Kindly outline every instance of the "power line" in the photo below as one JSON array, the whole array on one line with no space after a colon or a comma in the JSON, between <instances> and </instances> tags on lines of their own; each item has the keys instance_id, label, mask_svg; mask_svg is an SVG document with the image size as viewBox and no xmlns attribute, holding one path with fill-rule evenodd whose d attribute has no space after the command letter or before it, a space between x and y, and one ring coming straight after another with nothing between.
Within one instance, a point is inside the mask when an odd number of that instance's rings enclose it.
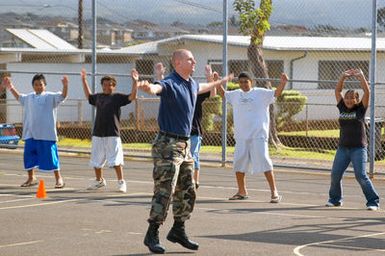
<instances>
[{"instance_id":1,"label":"power line","mask_svg":"<svg viewBox=\"0 0 385 256\"><path fill-rule=\"evenodd\" d=\"M184 4L185 5L187 5L202 9L215 12L220 13L222 13L222 11L220 11L214 8L204 5L196 3L191 1L183 0L171 0L173 1Z\"/></svg>"}]
</instances>

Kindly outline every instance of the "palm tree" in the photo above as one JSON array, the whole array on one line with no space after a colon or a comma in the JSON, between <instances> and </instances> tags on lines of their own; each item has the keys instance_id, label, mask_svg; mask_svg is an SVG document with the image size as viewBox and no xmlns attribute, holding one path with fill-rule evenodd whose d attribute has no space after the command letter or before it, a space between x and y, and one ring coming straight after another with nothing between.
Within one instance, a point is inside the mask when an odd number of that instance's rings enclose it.
<instances>
[{"instance_id":1,"label":"palm tree","mask_svg":"<svg viewBox=\"0 0 385 256\"><path fill-rule=\"evenodd\" d=\"M257 86L271 89L272 87L270 81L265 80L269 78L267 65L264 60L262 47L265 34L270 28L269 18L270 18L272 11L272 0L261 0L259 8L255 8L255 4L254 0L235 0L233 4L234 9L239 13L240 19L240 32L250 37L250 43L247 50L247 54L249 61L251 70L255 77L264 79L256 82ZM270 104L270 129L269 144L273 145L277 148L281 143L277 135L277 133L274 112L274 106Z\"/></svg>"}]
</instances>

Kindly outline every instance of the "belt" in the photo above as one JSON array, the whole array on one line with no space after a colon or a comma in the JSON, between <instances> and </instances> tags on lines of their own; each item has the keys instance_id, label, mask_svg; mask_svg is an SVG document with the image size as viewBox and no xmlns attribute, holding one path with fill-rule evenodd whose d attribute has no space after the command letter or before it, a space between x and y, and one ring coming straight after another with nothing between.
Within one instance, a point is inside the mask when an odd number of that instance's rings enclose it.
<instances>
[{"instance_id":1,"label":"belt","mask_svg":"<svg viewBox=\"0 0 385 256\"><path fill-rule=\"evenodd\" d=\"M161 131L159 131L159 133L160 135L172 138L179 140L183 140L185 141L189 140L189 136L185 136L172 133Z\"/></svg>"}]
</instances>

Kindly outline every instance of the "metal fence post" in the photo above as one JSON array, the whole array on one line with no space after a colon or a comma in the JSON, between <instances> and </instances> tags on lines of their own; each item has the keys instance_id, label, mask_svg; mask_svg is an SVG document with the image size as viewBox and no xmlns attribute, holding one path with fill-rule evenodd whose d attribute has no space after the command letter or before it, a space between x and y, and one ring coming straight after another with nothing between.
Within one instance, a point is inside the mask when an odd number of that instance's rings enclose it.
<instances>
[{"instance_id":1,"label":"metal fence post","mask_svg":"<svg viewBox=\"0 0 385 256\"><path fill-rule=\"evenodd\" d=\"M97 42L97 13L96 0L92 0L92 50L92 93L96 93L96 82L97 62L97 48L96 50ZM92 110L92 127L94 126L96 111L96 109L93 105Z\"/></svg>"},{"instance_id":2,"label":"metal fence post","mask_svg":"<svg viewBox=\"0 0 385 256\"><path fill-rule=\"evenodd\" d=\"M222 61L223 67L223 73L225 76L228 72L227 65L227 46L228 24L228 2L229 1L225 0L223 2L223 51L222 55L223 63ZM225 166L226 162L226 158L227 136L227 114L226 101L225 97L223 97L222 104L222 156L222 166ZM227 89L227 83L224 88Z\"/></svg>"},{"instance_id":3,"label":"metal fence post","mask_svg":"<svg viewBox=\"0 0 385 256\"><path fill-rule=\"evenodd\" d=\"M308 137L309 126L308 117L308 104L305 104L305 118L306 122L305 120L306 124L306 137Z\"/></svg>"},{"instance_id":4,"label":"metal fence post","mask_svg":"<svg viewBox=\"0 0 385 256\"><path fill-rule=\"evenodd\" d=\"M370 74L370 85L371 89L370 102L370 144L369 142L370 162L369 175L372 179L374 173L375 153L375 96L376 74L376 50L377 28L377 0L373 0L372 5L372 36L371 38L372 42L371 47Z\"/></svg>"}]
</instances>

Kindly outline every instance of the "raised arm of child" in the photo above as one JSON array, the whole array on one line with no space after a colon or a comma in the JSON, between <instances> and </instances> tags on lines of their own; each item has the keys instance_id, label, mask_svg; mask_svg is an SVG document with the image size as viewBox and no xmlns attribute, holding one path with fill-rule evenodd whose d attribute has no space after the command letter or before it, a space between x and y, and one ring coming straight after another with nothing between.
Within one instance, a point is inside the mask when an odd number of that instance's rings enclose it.
<instances>
[{"instance_id":1,"label":"raised arm of child","mask_svg":"<svg viewBox=\"0 0 385 256\"><path fill-rule=\"evenodd\" d=\"M159 62L155 64L155 68L154 66L156 80L161 80L165 77L164 76L166 69L163 64L164 63Z\"/></svg>"},{"instance_id":2,"label":"raised arm of child","mask_svg":"<svg viewBox=\"0 0 385 256\"><path fill-rule=\"evenodd\" d=\"M162 90L162 86L160 84L156 84L150 83L146 80L139 81L139 78L140 74L135 70L136 72L135 77L136 75L138 80L137 83L137 87L138 89L143 91L148 94L155 95L159 94Z\"/></svg>"},{"instance_id":3,"label":"raised arm of child","mask_svg":"<svg viewBox=\"0 0 385 256\"><path fill-rule=\"evenodd\" d=\"M363 96L361 101L365 108L366 108L369 106L370 92L369 86L364 74L363 73L361 69L355 69L353 73L354 76L360 81L360 85L364 92Z\"/></svg>"},{"instance_id":4,"label":"raised arm of child","mask_svg":"<svg viewBox=\"0 0 385 256\"><path fill-rule=\"evenodd\" d=\"M61 79L63 87L62 90L62 95L65 99L67 97L68 93L68 82L69 84L68 76L63 76L62 81Z\"/></svg>"},{"instance_id":5,"label":"raised arm of child","mask_svg":"<svg viewBox=\"0 0 385 256\"><path fill-rule=\"evenodd\" d=\"M87 77L87 73L85 69L82 69L81 72L81 77L83 88L84 93L87 100L88 100L89 96L91 95L91 91L88 84Z\"/></svg>"},{"instance_id":6,"label":"raised arm of child","mask_svg":"<svg viewBox=\"0 0 385 256\"><path fill-rule=\"evenodd\" d=\"M284 89L286 85L288 80L288 76L284 73L282 73L280 79L280 83L276 89L274 95L275 97L279 97L282 93L282 92Z\"/></svg>"},{"instance_id":7,"label":"raised arm of child","mask_svg":"<svg viewBox=\"0 0 385 256\"><path fill-rule=\"evenodd\" d=\"M206 65L205 68L205 74L207 82L211 82L219 80L219 74L217 72L213 72L211 66L212 65ZM215 97L217 93L215 85L210 91L210 97Z\"/></svg>"},{"instance_id":8,"label":"raised arm of child","mask_svg":"<svg viewBox=\"0 0 385 256\"><path fill-rule=\"evenodd\" d=\"M339 80L336 85L335 92L335 97L338 104L343 97L342 92L344 85L345 79L353 75L353 69L349 69L349 70L344 71L341 75Z\"/></svg>"},{"instance_id":9,"label":"raised arm of child","mask_svg":"<svg viewBox=\"0 0 385 256\"><path fill-rule=\"evenodd\" d=\"M19 98L20 94L13 84L11 78L9 77L4 77L2 83L13 95L17 101Z\"/></svg>"},{"instance_id":10,"label":"raised arm of child","mask_svg":"<svg viewBox=\"0 0 385 256\"><path fill-rule=\"evenodd\" d=\"M132 81L132 87L131 92L129 96L129 100L132 101L136 99L137 99L137 95L139 79L139 74L136 69L132 69L131 73Z\"/></svg>"}]
</instances>

